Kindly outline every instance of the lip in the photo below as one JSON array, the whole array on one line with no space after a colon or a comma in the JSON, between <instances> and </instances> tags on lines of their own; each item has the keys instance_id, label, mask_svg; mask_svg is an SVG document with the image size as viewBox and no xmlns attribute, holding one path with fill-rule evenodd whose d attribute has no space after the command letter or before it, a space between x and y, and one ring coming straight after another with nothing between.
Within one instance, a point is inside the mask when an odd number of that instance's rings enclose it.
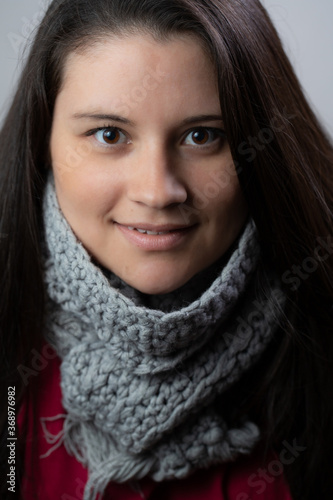
<instances>
[{"instance_id":1,"label":"lip","mask_svg":"<svg viewBox=\"0 0 333 500\"><path fill-rule=\"evenodd\" d=\"M122 225L124 224L115 223L116 226L129 242L142 249L148 251L164 251L173 249L183 243L197 225L187 226L173 225L168 224L164 225L156 225L145 223ZM157 232L171 231L167 234L163 235L151 235L139 233L138 231L129 229L129 227L133 227L139 229Z\"/></svg>"},{"instance_id":2,"label":"lip","mask_svg":"<svg viewBox=\"0 0 333 500\"><path fill-rule=\"evenodd\" d=\"M145 223L141 222L137 223L121 224L116 222L116 224L118 224L125 227L134 227L135 229L148 230L146 231L163 232L169 231L184 230L194 226L186 226L178 224L164 224L156 225L149 223Z\"/></svg>"}]
</instances>

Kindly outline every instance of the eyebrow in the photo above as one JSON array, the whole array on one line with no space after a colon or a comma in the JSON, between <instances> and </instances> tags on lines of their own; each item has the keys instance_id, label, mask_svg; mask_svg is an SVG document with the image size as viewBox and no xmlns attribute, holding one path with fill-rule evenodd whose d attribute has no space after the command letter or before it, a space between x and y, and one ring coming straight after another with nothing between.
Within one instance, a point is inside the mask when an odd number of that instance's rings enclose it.
<instances>
[{"instance_id":1,"label":"eyebrow","mask_svg":"<svg viewBox=\"0 0 333 500\"><path fill-rule=\"evenodd\" d=\"M82 119L101 120L105 120L118 122L129 125L134 127L135 123L128 119L114 114L84 113L76 113L71 117L74 119ZM196 116L188 117L181 122L180 126L191 124L191 123L213 121L223 121L222 115L198 115Z\"/></svg>"}]
</instances>

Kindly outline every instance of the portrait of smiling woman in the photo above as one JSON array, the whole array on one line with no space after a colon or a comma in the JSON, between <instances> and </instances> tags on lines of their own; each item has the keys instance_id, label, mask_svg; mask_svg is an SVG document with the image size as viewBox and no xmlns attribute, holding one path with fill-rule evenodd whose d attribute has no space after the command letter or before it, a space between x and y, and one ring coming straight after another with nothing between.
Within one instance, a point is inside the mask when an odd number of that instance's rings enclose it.
<instances>
[{"instance_id":1,"label":"portrait of smiling woman","mask_svg":"<svg viewBox=\"0 0 333 500\"><path fill-rule=\"evenodd\" d=\"M81 500L170 500L329 499L332 495L333 394L332 385L333 326L332 253L333 154L331 142L310 108L269 17L257 0L52 0L38 30L0 136L0 255L1 277L0 323L1 357L1 498Z\"/></svg>"}]
</instances>

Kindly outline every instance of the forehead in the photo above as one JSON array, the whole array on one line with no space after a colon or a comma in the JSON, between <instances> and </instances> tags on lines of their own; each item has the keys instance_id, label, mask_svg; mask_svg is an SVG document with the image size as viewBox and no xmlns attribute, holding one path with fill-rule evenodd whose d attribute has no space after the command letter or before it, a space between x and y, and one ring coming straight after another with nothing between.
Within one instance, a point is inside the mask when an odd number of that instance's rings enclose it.
<instances>
[{"instance_id":1,"label":"forehead","mask_svg":"<svg viewBox=\"0 0 333 500\"><path fill-rule=\"evenodd\" d=\"M192 108L204 112L216 113L219 109L219 99L217 81L214 66L200 42L192 36L178 36L162 42L154 39L148 35L137 35L125 37L111 38L96 42L79 53L71 53L66 62L62 89L57 98L63 103L63 109L81 108L85 105L97 110L116 111L114 107L126 109L126 114L154 117L161 119L162 113L166 120L169 115L176 118L178 114L189 114Z\"/></svg>"},{"instance_id":2,"label":"forehead","mask_svg":"<svg viewBox=\"0 0 333 500\"><path fill-rule=\"evenodd\" d=\"M103 69L106 73L114 67L117 71L116 76L120 77L127 73L128 77L134 71L138 76L148 65L155 67L164 62L164 66L170 68L170 74L174 71L174 65L187 63L195 59L196 63L190 74L186 74L188 79L195 75L195 69L199 69L209 75L216 75L216 71L207 48L201 39L193 34L179 34L171 36L166 40L157 40L150 35L141 33L136 35L109 36L103 39L93 39L90 44L85 44L80 50L69 53L64 63L63 74L63 87L69 80L73 80L79 71L83 73L86 68L86 73L91 74L91 69L98 70L103 64Z\"/></svg>"}]
</instances>

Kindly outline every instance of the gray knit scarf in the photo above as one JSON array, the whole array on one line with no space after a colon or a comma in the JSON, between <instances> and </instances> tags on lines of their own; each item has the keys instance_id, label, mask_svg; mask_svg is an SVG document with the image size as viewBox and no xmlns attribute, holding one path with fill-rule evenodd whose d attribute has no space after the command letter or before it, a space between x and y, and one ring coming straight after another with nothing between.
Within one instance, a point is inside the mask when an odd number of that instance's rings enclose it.
<instances>
[{"instance_id":1,"label":"gray knit scarf","mask_svg":"<svg viewBox=\"0 0 333 500\"><path fill-rule=\"evenodd\" d=\"M61 386L66 413L63 430L63 441L67 450L88 468L89 475L83 500L91 500L104 491L109 481L126 482L149 476L157 481L185 477L196 469L233 460L240 454L250 453L259 438L259 427L246 419L227 425L228 415L221 410L221 394L232 386L259 358L273 337L284 303L284 297L276 277L260 271L260 252L254 223L250 221L228 255L173 293L154 297L138 292L95 263L75 236L60 210L56 196L53 177L49 176L44 199L45 245L45 278L49 300L46 330L46 338L55 348L61 360Z\"/></svg>"}]
</instances>

